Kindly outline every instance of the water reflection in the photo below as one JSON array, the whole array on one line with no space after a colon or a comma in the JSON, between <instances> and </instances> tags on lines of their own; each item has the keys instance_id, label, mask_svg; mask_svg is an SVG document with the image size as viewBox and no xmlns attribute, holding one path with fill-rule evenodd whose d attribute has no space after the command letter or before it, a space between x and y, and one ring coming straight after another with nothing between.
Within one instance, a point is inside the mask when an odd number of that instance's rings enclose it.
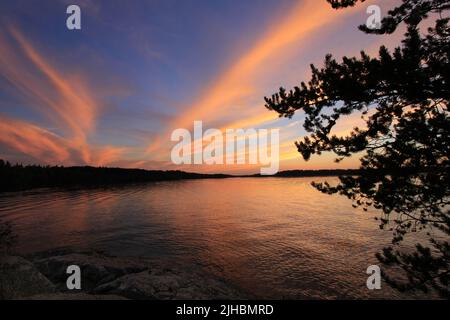
<instances>
[{"instance_id":1,"label":"water reflection","mask_svg":"<svg viewBox=\"0 0 450 320\"><path fill-rule=\"evenodd\" d=\"M369 291L365 286L367 266L377 263L374 254L391 240L391 233L379 230L373 218L377 213L366 213L352 208L348 200L338 196L323 195L310 186L311 178L238 178L222 180L205 180L162 182L119 188L55 191L44 190L0 195L0 218L12 222L19 237L18 251L25 253L67 246L76 248L104 250L114 255L135 255L151 257L164 257L195 261L199 267L221 275L234 284L259 297L274 298L407 298L412 296L401 295L385 286L379 291Z\"/></svg>"}]
</instances>

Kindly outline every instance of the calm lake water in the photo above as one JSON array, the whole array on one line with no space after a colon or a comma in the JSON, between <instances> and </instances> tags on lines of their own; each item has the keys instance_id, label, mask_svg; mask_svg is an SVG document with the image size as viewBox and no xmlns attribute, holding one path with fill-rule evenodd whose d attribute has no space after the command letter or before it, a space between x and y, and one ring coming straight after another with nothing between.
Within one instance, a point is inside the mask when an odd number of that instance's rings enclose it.
<instances>
[{"instance_id":1,"label":"calm lake water","mask_svg":"<svg viewBox=\"0 0 450 320\"><path fill-rule=\"evenodd\" d=\"M378 263L374 254L391 241L391 232L378 229L378 223L373 219L378 213L354 209L346 198L321 194L310 186L310 182L323 180L332 181L337 178L235 178L222 180L203 180L164 182L113 188L63 191L59 190L42 190L0 194L0 218L13 224L15 232L19 235L17 251L27 253L67 246L79 249L93 249L104 250L115 255L129 255L156 258L174 258L180 261L189 261L218 275L249 293L261 298L320 299L351 298L412 298L416 296L399 294L383 283L381 290L368 290L366 286L366 270L369 265Z\"/></svg>"}]
</instances>

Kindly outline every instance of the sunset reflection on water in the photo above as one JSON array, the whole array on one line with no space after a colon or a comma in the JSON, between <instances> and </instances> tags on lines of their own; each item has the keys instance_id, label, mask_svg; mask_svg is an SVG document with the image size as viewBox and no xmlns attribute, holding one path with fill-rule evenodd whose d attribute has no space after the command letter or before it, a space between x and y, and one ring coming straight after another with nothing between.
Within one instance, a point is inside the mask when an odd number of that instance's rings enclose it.
<instances>
[{"instance_id":1,"label":"sunset reflection on water","mask_svg":"<svg viewBox=\"0 0 450 320\"><path fill-rule=\"evenodd\" d=\"M255 296L266 298L328 298L407 298L412 296L402 295L385 286L379 291L369 291L366 286L366 270L369 265L378 263L374 254L391 241L391 232L378 229L378 223L373 219L378 213L351 208L351 201L342 197L321 194L310 185L311 181L319 181L325 178L234 178L229 179L164 182L132 186L81 190L40 190L0 195L0 218L12 223L19 238L17 250L23 254L61 247L102 250L115 255L127 255L174 259L193 262L197 267L214 273ZM337 178L326 178L332 182Z\"/></svg>"}]
</instances>

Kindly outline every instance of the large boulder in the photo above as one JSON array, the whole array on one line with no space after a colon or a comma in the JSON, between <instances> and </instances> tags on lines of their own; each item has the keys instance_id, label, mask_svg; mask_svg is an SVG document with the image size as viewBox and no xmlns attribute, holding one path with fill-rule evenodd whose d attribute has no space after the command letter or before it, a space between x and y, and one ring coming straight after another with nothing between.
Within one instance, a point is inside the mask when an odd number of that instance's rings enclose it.
<instances>
[{"instance_id":1,"label":"large boulder","mask_svg":"<svg viewBox=\"0 0 450 320\"><path fill-rule=\"evenodd\" d=\"M18 299L38 294L53 293L56 291L54 285L30 262L22 257L14 256L0 256L0 299Z\"/></svg>"},{"instance_id":2,"label":"large boulder","mask_svg":"<svg viewBox=\"0 0 450 320\"><path fill-rule=\"evenodd\" d=\"M244 298L242 294L228 285L213 276L177 268L177 266L168 268L163 266L153 265L151 269L142 272L130 274L120 277L115 280L97 287L93 292L99 294L114 294L126 297L130 299L147 299L170 300L175 299L179 300L184 299L240 299Z\"/></svg>"},{"instance_id":3,"label":"large boulder","mask_svg":"<svg viewBox=\"0 0 450 320\"><path fill-rule=\"evenodd\" d=\"M67 290L66 281L68 277L67 268L72 265L76 265L81 268L82 291L90 291L101 284L106 283L126 274L139 272L149 268L146 264L138 259L121 258L108 256L104 254L96 252L83 253L65 252L58 252L54 255L47 254L35 257L33 261L35 266L54 283L56 284L59 290L63 291Z\"/></svg>"},{"instance_id":4,"label":"large boulder","mask_svg":"<svg viewBox=\"0 0 450 320\"><path fill-rule=\"evenodd\" d=\"M155 259L151 260L132 257L115 257L99 252L75 252L68 250L58 250L50 252L39 253L28 257L33 263L21 257L6 257L0 264L1 269L0 280L0 298L7 299L27 299L50 300L69 299L73 300L112 299L205 299L241 299L246 298L242 293L227 283L203 270L198 265L180 261ZM67 268L72 265L78 265L81 270L81 290L68 290L66 284L68 276Z\"/></svg>"}]
</instances>

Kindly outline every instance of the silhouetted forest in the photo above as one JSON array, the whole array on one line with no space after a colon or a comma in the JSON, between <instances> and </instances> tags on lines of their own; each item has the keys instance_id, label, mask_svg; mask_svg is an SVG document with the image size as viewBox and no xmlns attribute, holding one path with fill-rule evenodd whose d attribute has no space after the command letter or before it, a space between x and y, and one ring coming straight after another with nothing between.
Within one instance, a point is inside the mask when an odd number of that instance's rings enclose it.
<instances>
[{"instance_id":1,"label":"silhouetted forest","mask_svg":"<svg viewBox=\"0 0 450 320\"><path fill-rule=\"evenodd\" d=\"M361 171L357 169L320 169L318 170L293 170L281 171L276 174L271 176L256 174L252 176L256 177L309 177L332 176L352 176L361 174Z\"/></svg>"},{"instance_id":2,"label":"silhouetted forest","mask_svg":"<svg viewBox=\"0 0 450 320\"><path fill-rule=\"evenodd\" d=\"M8 161L0 160L0 192L25 190L34 188L49 187L95 186L119 184L144 182L189 179L225 178L230 176L221 174L205 174L191 173L180 171L167 171L136 169L112 168L102 167L80 166L67 167L59 166L24 165L20 164L11 165Z\"/></svg>"},{"instance_id":3,"label":"silhouetted forest","mask_svg":"<svg viewBox=\"0 0 450 320\"><path fill-rule=\"evenodd\" d=\"M189 179L215 179L237 177L270 177L272 176L263 176L259 174L251 175L202 174L198 173L192 173L181 171L170 171L134 169L82 166L65 167L61 166L51 166L12 164L9 162L0 159L0 192L13 191L19 191L36 188L49 187L55 187L98 186L119 184L174 180ZM326 176L338 176L359 175L359 170L348 169L350 170L297 170L283 171L278 173L272 177L303 177Z\"/></svg>"}]
</instances>

